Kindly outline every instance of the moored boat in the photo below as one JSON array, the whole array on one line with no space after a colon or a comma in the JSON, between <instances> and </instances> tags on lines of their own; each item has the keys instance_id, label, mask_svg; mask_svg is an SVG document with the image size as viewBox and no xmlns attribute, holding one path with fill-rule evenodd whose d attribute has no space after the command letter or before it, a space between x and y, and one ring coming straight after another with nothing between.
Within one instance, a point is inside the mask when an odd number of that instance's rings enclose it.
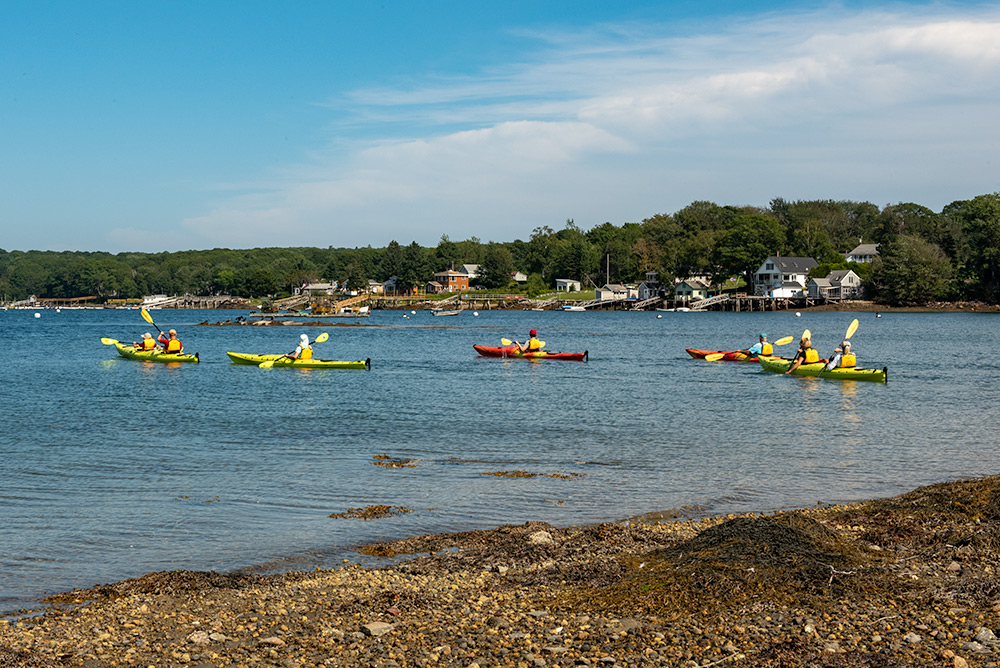
<instances>
[{"instance_id":1,"label":"moored boat","mask_svg":"<svg viewBox=\"0 0 1000 668\"><path fill-rule=\"evenodd\" d=\"M828 371L825 361L809 364L802 364L793 371L791 375L819 377L825 379L880 382L887 383L887 366L880 369L867 369L855 367L837 367ZM771 357L761 355L758 360L763 370L775 373L784 373L791 367L793 360L777 357Z\"/></svg>"},{"instance_id":2,"label":"moored boat","mask_svg":"<svg viewBox=\"0 0 1000 668\"><path fill-rule=\"evenodd\" d=\"M197 353L192 354L182 353L166 353L160 350L154 350L148 351L136 349L134 346L115 342L114 345L118 353L123 357L129 359L166 363L197 363L200 361Z\"/></svg>"},{"instance_id":3,"label":"moored boat","mask_svg":"<svg viewBox=\"0 0 1000 668\"><path fill-rule=\"evenodd\" d=\"M686 348L685 350L692 358L699 359L704 359L706 356L714 354L722 354L721 361L758 362L757 356L749 356L739 351L734 350L728 351L715 351Z\"/></svg>"},{"instance_id":4,"label":"moored boat","mask_svg":"<svg viewBox=\"0 0 1000 668\"><path fill-rule=\"evenodd\" d=\"M251 354L232 352L226 352L228 356L234 364L259 366L265 362L271 362L269 366L280 367L305 368L358 369L367 369L371 366L370 358L363 360L351 361L325 360L314 358L306 360L292 359L282 354Z\"/></svg>"},{"instance_id":5,"label":"moored boat","mask_svg":"<svg viewBox=\"0 0 1000 668\"><path fill-rule=\"evenodd\" d=\"M550 359L556 360L585 361L589 360L589 351L585 351L581 353L572 353L550 352L542 350L531 352L523 352L517 345L503 346L489 346L473 345L474 349L481 355L486 357L505 358L519 358L535 360Z\"/></svg>"},{"instance_id":6,"label":"moored boat","mask_svg":"<svg viewBox=\"0 0 1000 668\"><path fill-rule=\"evenodd\" d=\"M456 316L461 313L461 309L453 310L433 310L432 308L431 313L434 316Z\"/></svg>"}]
</instances>

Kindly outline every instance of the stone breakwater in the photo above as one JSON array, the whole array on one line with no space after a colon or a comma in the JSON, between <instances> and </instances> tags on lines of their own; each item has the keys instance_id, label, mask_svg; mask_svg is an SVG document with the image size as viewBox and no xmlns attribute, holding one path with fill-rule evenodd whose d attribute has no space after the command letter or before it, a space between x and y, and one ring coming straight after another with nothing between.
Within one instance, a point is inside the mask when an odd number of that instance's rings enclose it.
<instances>
[{"instance_id":1,"label":"stone breakwater","mask_svg":"<svg viewBox=\"0 0 1000 668\"><path fill-rule=\"evenodd\" d=\"M539 523L439 536L422 536L365 548L374 555L424 554L409 561L374 570L357 567L266 576L173 571L52 597L41 615L0 620L0 666L186 666L199 668L241 666L350 666L425 667L678 666L795 667L1000 666L1000 579L1000 477L923 487L898 497L845 506L828 506L767 515L747 515L658 523L625 522L587 527L559 528Z\"/></svg>"}]
</instances>

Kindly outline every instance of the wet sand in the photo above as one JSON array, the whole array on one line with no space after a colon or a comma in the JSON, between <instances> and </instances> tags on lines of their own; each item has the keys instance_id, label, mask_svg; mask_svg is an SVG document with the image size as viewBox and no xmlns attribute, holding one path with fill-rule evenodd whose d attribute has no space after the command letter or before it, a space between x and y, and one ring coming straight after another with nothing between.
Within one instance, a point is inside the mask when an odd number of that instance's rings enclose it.
<instances>
[{"instance_id":1,"label":"wet sand","mask_svg":"<svg viewBox=\"0 0 1000 668\"><path fill-rule=\"evenodd\" d=\"M627 522L565 528L536 523L473 532L419 537L366 547L374 555L423 554L415 559L380 569L348 568L265 576L172 571L52 597L41 615L0 620L0 666L197 666L460 666L464 668L572 666L685 666L792 667L997 666L1000 659L1000 580L1000 476L923 487L898 497L844 506L824 506L766 515L738 515L691 521L656 520L652 515Z\"/></svg>"}]
</instances>

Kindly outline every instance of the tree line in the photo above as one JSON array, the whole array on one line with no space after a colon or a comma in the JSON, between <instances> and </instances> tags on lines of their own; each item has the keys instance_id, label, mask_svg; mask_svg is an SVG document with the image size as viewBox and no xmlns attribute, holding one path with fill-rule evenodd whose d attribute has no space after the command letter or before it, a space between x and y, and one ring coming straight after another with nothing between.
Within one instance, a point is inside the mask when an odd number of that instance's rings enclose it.
<instances>
[{"instance_id":1,"label":"tree line","mask_svg":"<svg viewBox=\"0 0 1000 668\"><path fill-rule=\"evenodd\" d=\"M95 297L99 300L135 298L150 294L233 295L247 297L283 296L304 283L330 279L350 289L364 289L370 279L382 282L394 276L400 289L421 288L435 273L468 263L480 265L480 284L497 290L511 286L515 269L528 275L527 292L533 296L552 289L557 278L579 279L584 286L597 286L607 282L637 282L654 270L667 286L675 279L709 275L714 281L741 275L749 284L753 273L769 255L814 257L820 265L811 275L822 278L832 269L847 268L843 255L862 242L879 244L879 256L869 265L851 265L864 280L870 296L881 303L902 305L941 300L1000 301L1000 192L951 203L938 212L910 202L880 207L868 202L822 200L788 201L776 197L767 207L725 206L699 200L672 214L660 214L618 226L607 222L584 231L569 219L559 231L546 226L535 228L527 240L484 243L475 237L455 242L444 235L434 248L392 241L385 248L280 248L224 249L153 253L0 251L0 298L10 302L33 295L45 298Z\"/></svg>"}]
</instances>

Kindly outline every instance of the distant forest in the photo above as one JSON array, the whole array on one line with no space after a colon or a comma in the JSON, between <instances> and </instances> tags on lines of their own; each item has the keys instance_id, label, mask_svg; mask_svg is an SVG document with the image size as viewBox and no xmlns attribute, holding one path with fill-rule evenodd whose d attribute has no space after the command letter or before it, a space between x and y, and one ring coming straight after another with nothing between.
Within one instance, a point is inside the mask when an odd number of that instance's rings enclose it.
<instances>
[{"instance_id":1,"label":"distant forest","mask_svg":"<svg viewBox=\"0 0 1000 668\"><path fill-rule=\"evenodd\" d=\"M551 290L557 278L578 279L584 286L642 281L648 271L658 271L660 280L669 285L672 279L707 275L718 281L738 275L748 280L768 255L814 257L820 265L811 274L822 278L832 269L847 268L842 255L862 243L878 243L880 255L871 265L850 265L865 281L869 296L881 303L903 305L952 300L1000 301L1000 192L951 203L938 213L912 202L879 207L869 202L772 200L768 208L725 206L699 200L672 214L656 214L638 223L602 224L585 231L569 219L558 232L548 226L536 228L527 240L482 243L477 237L455 242L444 236L434 248L393 241L385 248L292 248L220 249L161 253L50 251L0 251L0 297L8 302L34 296L45 298L96 296L99 300L133 298L151 294L231 295L249 297L283 296L306 282L330 280L352 289L363 289L371 278L380 282L395 276L400 287L422 287L437 272L470 263L481 265L479 282L492 289L510 288L512 271L519 270L528 276L527 291L532 296Z\"/></svg>"}]
</instances>

